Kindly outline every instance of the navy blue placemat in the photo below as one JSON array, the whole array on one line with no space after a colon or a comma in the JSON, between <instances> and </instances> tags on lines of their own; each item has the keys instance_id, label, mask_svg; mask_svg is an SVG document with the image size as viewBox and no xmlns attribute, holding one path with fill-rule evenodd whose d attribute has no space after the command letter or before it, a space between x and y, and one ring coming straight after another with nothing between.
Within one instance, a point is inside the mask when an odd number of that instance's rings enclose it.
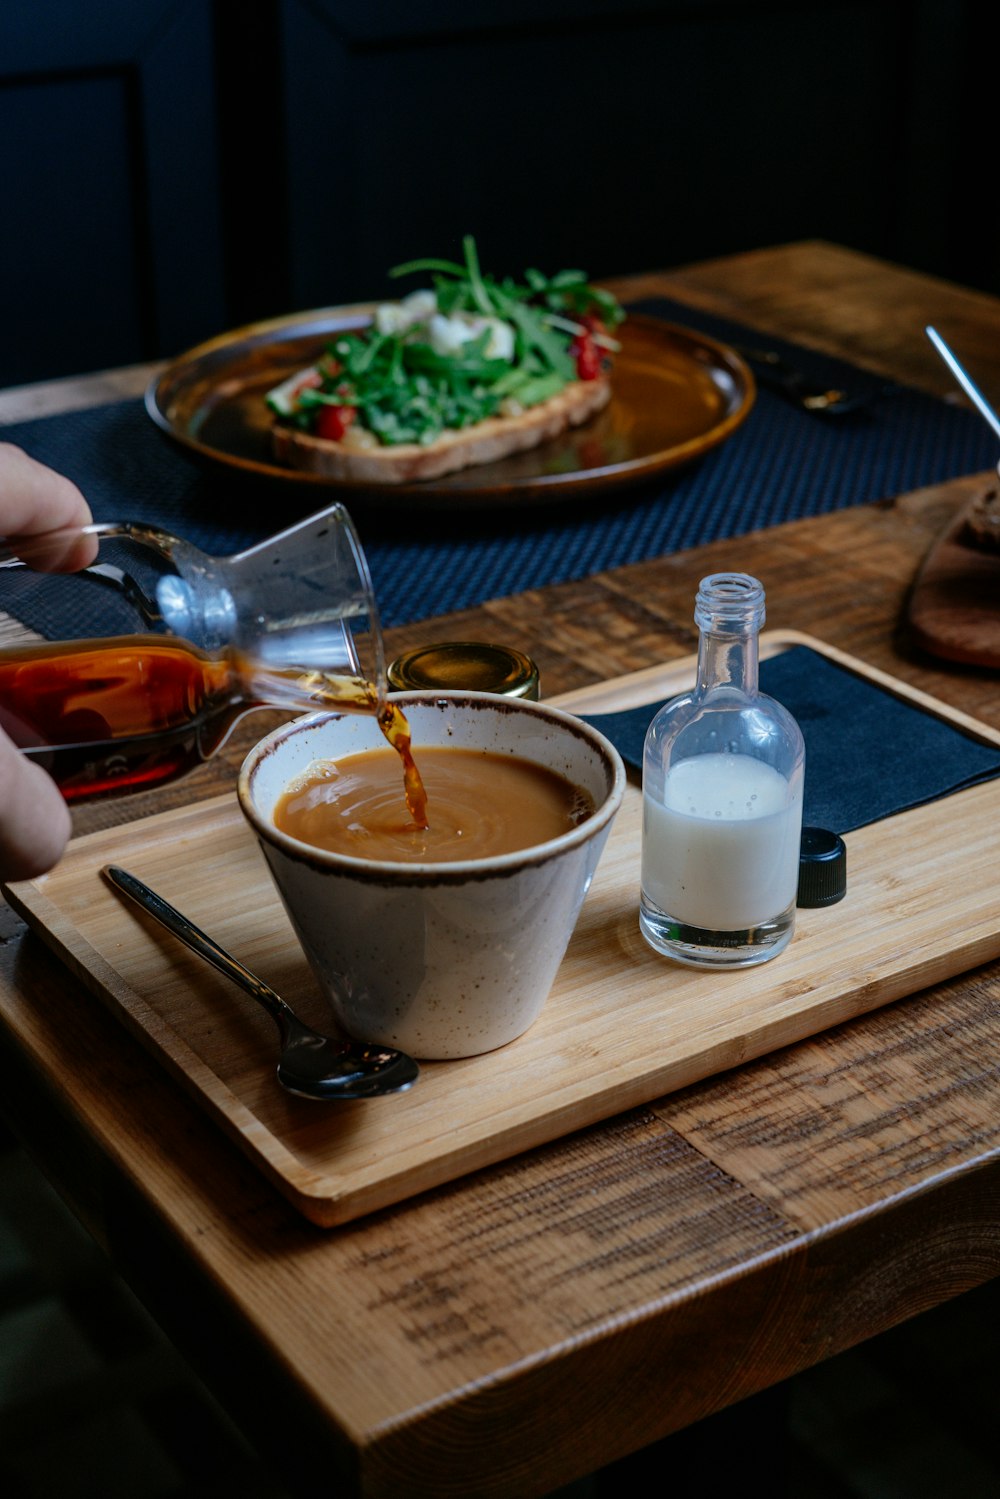
<instances>
[{"instance_id":1,"label":"navy blue placemat","mask_svg":"<svg viewBox=\"0 0 1000 1499\"><path fill-rule=\"evenodd\" d=\"M803 413L763 386L746 422L729 441L696 463L637 487L628 486L558 504L429 516L416 499L408 511L387 513L346 498L364 540L385 625L392 626L475 606L489 599L575 578L789 520L830 512L990 467L996 461L995 440L977 415L903 386L869 410L834 421ZM191 458L155 427L138 399L8 426L0 434L78 482L98 520L144 520L175 531L214 555L228 554L252 544L322 504L319 491L283 489L276 507L275 484L266 489ZM851 366L664 299L655 299L634 308L735 343L766 343L830 385L854 384L867 378Z\"/></svg>"},{"instance_id":2,"label":"navy blue placemat","mask_svg":"<svg viewBox=\"0 0 1000 1499\"><path fill-rule=\"evenodd\" d=\"M1000 747L984 744L960 728L908 702L807 647L797 646L760 663L760 689L786 707L800 725L806 748L804 823L841 834L1000 775ZM627 764L641 771L646 728L666 699L636 709L583 716L615 744Z\"/></svg>"}]
</instances>

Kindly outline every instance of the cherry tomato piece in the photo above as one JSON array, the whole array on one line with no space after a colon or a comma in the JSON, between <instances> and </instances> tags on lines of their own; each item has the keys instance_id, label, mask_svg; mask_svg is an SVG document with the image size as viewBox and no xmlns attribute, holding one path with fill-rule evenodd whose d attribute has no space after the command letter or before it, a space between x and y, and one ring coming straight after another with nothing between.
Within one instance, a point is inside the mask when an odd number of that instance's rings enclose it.
<instances>
[{"instance_id":1,"label":"cherry tomato piece","mask_svg":"<svg viewBox=\"0 0 1000 1499\"><path fill-rule=\"evenodd\" d=\"M574 341L570 351L575 355L577 378L583 382L598 379L601 373L602 363L600 351L589 331L579 335Z\"/></svg>"},{"instance_id":2,"label":"cherry tomato piece","mask_svg":"<svg viewBox=\"0 0 1000 1499\"><path fill-rule=\"evenodd\" d=\"M316 436L327 440L338 441L342 439L347 429L356 417L356 408L349 406L323 405L318 410L314 431Z\"/></svg>"}]
</instances>

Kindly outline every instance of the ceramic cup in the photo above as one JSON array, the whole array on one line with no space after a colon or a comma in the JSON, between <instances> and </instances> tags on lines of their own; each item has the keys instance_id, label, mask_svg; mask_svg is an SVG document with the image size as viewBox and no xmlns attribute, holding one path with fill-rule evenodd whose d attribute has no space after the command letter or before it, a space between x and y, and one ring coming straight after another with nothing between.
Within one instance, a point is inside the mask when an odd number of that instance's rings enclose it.
<instances>
[{"instance_id":1,"label":"ceramic cup","mask_svg":"<svg viewBox=\"0 0 1000 1499\"><path fill-rule=\"evenodd\" d=\"M488 858L448 863L411 863L370 860L319 850L275 828L272 811L286 787L314 762L386 745L370 715L338 714L295 721L276 730L251 750L240 772L238 794L304 952L344 1031L355 1037L396 1046L421 1059L460 1058L493 1050L522 1034L538 1018L565 951L624 792L625 771L617 751L601 734L569 715L545 704L478 693L422 692L395 696L410 723L418 766L421 746L445 745L514 754L562 773L592 796L595 812L570 832L536 846Z\"/></svg>"}]
</instances>

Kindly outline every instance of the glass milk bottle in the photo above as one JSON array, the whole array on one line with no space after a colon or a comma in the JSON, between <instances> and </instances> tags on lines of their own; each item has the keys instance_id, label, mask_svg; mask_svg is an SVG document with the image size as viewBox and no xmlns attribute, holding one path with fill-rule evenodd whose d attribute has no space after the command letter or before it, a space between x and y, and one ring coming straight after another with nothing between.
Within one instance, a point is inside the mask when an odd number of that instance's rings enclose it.
<instances>
[{"instance_id":1,"label":"glass milk bottle","mask_svg":"<svg viewBox=\"0 0 1000 1499\"><path fill-rule=\"evenodd\" d=\"M718 573L701 580L694 617L701 633L695 690L667 702L651 722L644 746L641 929L651 947L685 964L718 968L754 965L779 954L791 939L794 923L801 835L804 747L801 732L786 708L758 691L758 635L764 621L764 589L756 579L740 573Z\"/></svg>"}]
</instances>

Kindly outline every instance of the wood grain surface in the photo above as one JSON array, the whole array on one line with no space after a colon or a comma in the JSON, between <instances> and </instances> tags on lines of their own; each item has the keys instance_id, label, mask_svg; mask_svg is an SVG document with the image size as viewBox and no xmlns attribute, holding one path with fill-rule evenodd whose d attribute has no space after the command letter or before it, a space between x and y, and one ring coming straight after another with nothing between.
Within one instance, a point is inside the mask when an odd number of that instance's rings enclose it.
<instances>
[{"instance_id":1,"label":"wood grain surface","mask_svg":"<svg viewBox=\"0 0 1000 1499\"><path fill-rule=\"evenodd\" d=\"M180 1346L266 1450L273 1434L295 1435L296 1480L365 1495L540 1495L980 1283L1000 1271L1000 964L991 962L851 1022L328 1233L306 1224L49 951L11 915L0 955L0 1089L8 1117ZM906 633L907 595L927 550L984 476L971 474L908 496L871 495L873 504L649 562L390 634L391 652L434 638L499 638L536 656L547 695L680 657L695 649L692 597L705 572L738 566L765 581L770 627L804 630L1000 729L1000 679L994 670L949 664L920 652ZM949 397L947 377L921 332L930 320L964 356L994 403L1000 390L1000 302L826 244L766 249L635 281L629 291L674 296L846 356ZM246 745L264 730L264 714L222 758L172 791L78 814L82 831L219 792Z\"/></svg>"},{"instance_id":2,"label":"wood grain surface","mask_svg":"<svg viewBox=\"0 0 1000 1499\"><path fill-rule=\"evenodd\" d=\"M836 907L798 911L794 939L779 961L728 974L665 964L642 940L637 923L642 795L632 780L544 1011L527 1033L499 1050L460 1062L423 1062L417 1088L389 1099L332 1107L288 1098L274 1078L276 1040L273 1024L213 971L122 900L100 876L104 864L118 861L220 941L321 1031L331 1023L254 839L232 795L79 838L52 872L7 889L13 907L199 1103L271 1183L312 1222L327 1227L352 1220L632 1108L1000 956L1000 873L992 830L1000 818L1000 780L993 780L848 833L848 894ZM596 714L659 700L694 685L696 662L689 656L674 666L638 673L562 697L560 705ZM799 644L826 653L814 637L768 632L760 643L766 656ZM971 724L922 694L916 702L947 723ZM837 652L837 662L871 681L865 665ZM984 727L980 738L1000 746L1000 733Z\"/></svg>"}]
</instances>

